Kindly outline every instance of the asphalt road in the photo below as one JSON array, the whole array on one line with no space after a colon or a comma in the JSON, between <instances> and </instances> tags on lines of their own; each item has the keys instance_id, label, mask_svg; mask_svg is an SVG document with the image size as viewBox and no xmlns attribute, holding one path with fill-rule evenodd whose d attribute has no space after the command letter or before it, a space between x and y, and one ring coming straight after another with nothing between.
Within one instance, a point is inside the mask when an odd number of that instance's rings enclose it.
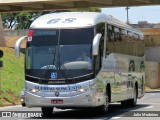
<instances>
[{"instance_id":1,"label":"asphalt road","mask_svg":"<svg viewBox=\"0 0 160 120\"><path fill-rule=\"evenodd\" d=\"M144 97L138 100L137 106L132 108L125 107L121 107L120 103L118 103L110 104L108 113L106 115L102 115L96 112L97 111L85 110L68 110L54 109L54 111L52 117L48 118L39 117L35 118L33 117L25 118L21 118L13 117L15 118L4 117L0 117L0 120L12 120L10 119L15 120L20 119L18 120L25 119L104 119L123 120L129 120L127 119L136 120L138 119L143 120L148 120L152 119L156 120L160 120L160 95L160 91L156 91L148 93L147 94L146 92ZM20 106L5 107L1 107L0 110L1 112L8 111L39 111L42 109L38 108L32 108L22 107L19 105ZM133 117L133 115L136 116L136 115L140 116L141 115L145 117ZM152 116L152 118L147 116ZM157 112L158 110L159 112Z\"/></svg>"}]
</instances>

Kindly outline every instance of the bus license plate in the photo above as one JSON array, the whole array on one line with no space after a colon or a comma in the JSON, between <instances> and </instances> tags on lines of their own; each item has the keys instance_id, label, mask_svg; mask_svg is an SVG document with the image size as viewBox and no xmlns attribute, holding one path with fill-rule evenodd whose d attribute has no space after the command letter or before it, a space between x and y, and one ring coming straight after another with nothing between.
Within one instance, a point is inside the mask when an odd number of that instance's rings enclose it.
<instances>
[{"instance_id":1,"label":"bus license plate","mask_svg":"<svg viewBox=\"0 0 160 120\"><path fill-rule=\"evenodd\" d=\"M50 101L52 102L50 103L55 104L63 104L63 100L57 99L55 99Z\"/></svg>"}]
</instances>

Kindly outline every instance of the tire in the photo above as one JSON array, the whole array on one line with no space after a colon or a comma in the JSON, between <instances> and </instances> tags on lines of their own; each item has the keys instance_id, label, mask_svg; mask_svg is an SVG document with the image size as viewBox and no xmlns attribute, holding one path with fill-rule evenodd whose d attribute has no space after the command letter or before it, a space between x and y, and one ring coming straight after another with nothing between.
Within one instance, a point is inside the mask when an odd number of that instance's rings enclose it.
<instances>
[{"instance_id":1,"label":"tire","mask_svg":"<svg viewBox=\"0 0 160 120\"><path fill-rule=\"evenodd\" d=\"M53 107L43 107L41 108L42 112L42 116L45 117L51 117L53 112Z\"/></svg>"},{"instance_id":2,"label":"tire","mask_svg":"<svg viewBox=\"0 0 160 120\"><path fill-rule=\"evenodd\" d=\"M24 103L25 102L21 103L22 107L25 107L27 105Z\"/></svg>"},{"instance_id":3,"label":"tire","mask_svg":"<svg viewBox=\"0 0 160 120\"><path fill-rule=\"evenodd\" d=\"M121 106L124 107L132 107L136 106L137 102L137 88L135 86L134 91L133 95L134 94L133 98L125 101L121 101Z\"/></svg>"},{"instance_id":4,"label":"tire","mask_svg":"<svg viewBox=\"0 0 160 120\"><path fill-rule=\"evenodd\" d=\"M135 107L137 103L137 97L138 95L137 94L138 90L137 92L137 87L135 86L134 90L134 94L133 92L134 96L132 100L131 98L129 101L129 105L132 107Z\"/></svg>"},{"instance_id":5,"label":"tire","mask_svg":"<svg viewBox=\"0 0 160 120\"><path fill-rule=\"evenodd\" d=\"M129 101L130 100L125 100L127 101L121 101L121 106L124 107L128 107Z\"/></svg>"},{"instance_id":6,"label":"tire","mask_svg":"<svg viewBox=\"0 0 160 120\"><path fill-rule=\"evenodd\" d=\"M97 107L97 111L102 114L106 114L108 111L109 105L109 101L108 92L106 90L106 93L105 104L101 106Z\"/></svg>"}]
</instances>

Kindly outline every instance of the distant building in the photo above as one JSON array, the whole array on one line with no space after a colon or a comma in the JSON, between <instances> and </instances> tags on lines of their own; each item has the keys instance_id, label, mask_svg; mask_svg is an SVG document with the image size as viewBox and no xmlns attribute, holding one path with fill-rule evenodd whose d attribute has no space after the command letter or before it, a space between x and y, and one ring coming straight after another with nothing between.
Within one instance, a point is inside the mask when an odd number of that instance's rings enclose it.
<instances>
[{"instance_id":1,"label":"distant building","mask_svg":"<svg viewBox=\"0 0 160 120\"><path fill-rule=\"evenodd\" d=\"M140 21L136 24L130 24L130 26L132 26L134 28L154 28L155 24L153 23L149 23L146 21Z\"/></svg>"},{"instance_id":2,"label":"distant building","mask_svg":"<svg viewBox=\"0 0 160 120\"><path fill-rule=\"evenodd\" d=\"M160 23L158 23L154 25L154 28L160 28Z\"/></svg>"},{"instance_id":3,"label":"distant building","mask_svg":"<svg viewBox=\"0 0 160 120\"><path fill-rule=\"evenodd\" d=\"M160 28L160 23L149 23L146 21L138 21L138 23L136 24L130 24L130 26L132 26L134 28Z\"/></svg>"}]
</instances>

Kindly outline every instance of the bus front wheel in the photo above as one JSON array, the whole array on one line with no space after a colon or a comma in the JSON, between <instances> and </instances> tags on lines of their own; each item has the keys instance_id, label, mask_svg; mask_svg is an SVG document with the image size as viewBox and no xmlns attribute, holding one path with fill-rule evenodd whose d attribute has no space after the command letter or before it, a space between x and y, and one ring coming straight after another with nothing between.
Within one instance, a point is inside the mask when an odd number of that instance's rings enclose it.
<instances>
[{"instance_id":1,"label":"bus front wheel","mask_svg":"<svg viewBox=\"0 0 160 120\"><path fill-rule=\"evenodd\" d=\"M106 91L105 102L105 104L101 106L100 106L97 108L100 113L103 114L107 113L108 111L109 104L109 100L108 91Z\"/></svg>"},{"instance_id":2,"label":"bus front wheel","mask_svg":"<svg viewBox=\"0 0 160 120\"><path fill-rule=\"evenodd\" d=\"M42 112L42 116L45 117L51 117L53 112L53 107L43 107L41 108Z\"/></svg>"}]
</instances>

